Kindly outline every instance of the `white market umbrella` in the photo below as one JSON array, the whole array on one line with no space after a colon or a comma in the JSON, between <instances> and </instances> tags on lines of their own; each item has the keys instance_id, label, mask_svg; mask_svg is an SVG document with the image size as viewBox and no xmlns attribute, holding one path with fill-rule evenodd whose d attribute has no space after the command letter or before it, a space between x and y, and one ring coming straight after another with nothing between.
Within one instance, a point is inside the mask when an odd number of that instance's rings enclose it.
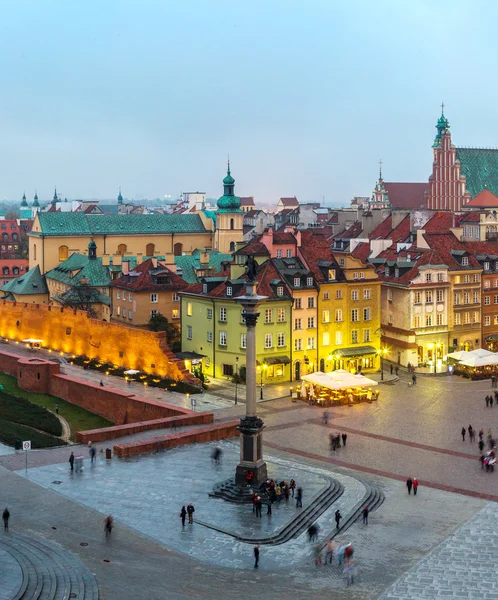
<instances>
[{"instance_id":1,"label":"white market umbrella","mask_svg":"<svg viewBox=\"0 0 498 600\"><path fill-rule=\"evenodd\" d=\"M139 370L131 369L124 372L124 373L128 375L134 375L140 373L140 371Z\"/></svg>"},{"instance_id":2,"label":"white market umbrella","mask_svg":"<svg viewBox=\"0 0 498 600\"><path fill-rule=\"evenodd\" d=\"M301 388L300 393L302 399L306 399L307 395L306 388L306 384L304 380L303 380L301 384Z\"/></svg>"},{"instance_id":3,"label":"white market umbrella","mask_svg":"<svg viewBox=\"0 0 498 600\"><path fill-rule=\"evenodd\" d=\"M310 383L309 391L310 397L314 398L314 388L313 383Z\"/></svg>"},{"instance_id":4,"label":"white market umbrella","mask_svg":"<svg viewBox=\"0 0 498 600\"><path fill-rule=\"evenodd\" d=\"M494 365L498 364L498 356L485 356L481 357L475 356L460 362L460 365L472 367L476 367Z\"/></svg>"}]
</instances>

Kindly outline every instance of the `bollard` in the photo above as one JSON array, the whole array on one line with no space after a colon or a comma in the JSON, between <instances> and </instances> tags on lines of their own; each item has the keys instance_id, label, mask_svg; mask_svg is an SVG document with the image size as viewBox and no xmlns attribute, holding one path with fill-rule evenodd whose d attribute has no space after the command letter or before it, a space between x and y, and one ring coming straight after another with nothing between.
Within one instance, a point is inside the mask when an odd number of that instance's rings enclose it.
<instances>
[{"instance_id":1,"label":"bollard","mask_svg":"<svg viewBox=\"0 0 498 600\"><path fill-rule=\"evenodd\" d=\"M106 459L108 460L112 459L112 452L111 448L106 448L106 452L105 450L106 455Z\"/></svg>"}]
</instances>

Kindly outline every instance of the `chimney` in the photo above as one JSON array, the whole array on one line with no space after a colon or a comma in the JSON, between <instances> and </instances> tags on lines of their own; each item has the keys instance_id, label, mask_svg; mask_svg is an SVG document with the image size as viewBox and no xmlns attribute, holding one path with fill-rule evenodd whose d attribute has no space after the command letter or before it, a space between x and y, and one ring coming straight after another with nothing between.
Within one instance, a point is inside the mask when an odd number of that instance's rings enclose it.
<instances>
[{"instance_id":1,"label":"chimney","mask_svg":"<svg viewBox=\"0 0 498 600\"><path fill-rule=\"evenodd\" d=\"M301 231L299 230L298 229L295 233L295 238L297 243L297 247L300 248L301 246Z\"/></svg>"},{"instance_id":2,"label":"chimney","mask_svg":"<svg viewBox=\"0 0 498 600\"><path fill-rule=\"evenodd\" d=\"M102 265L105 266L109 266L110 264L110 256L106 254L105 253L102 257Z\"/></svg>"},{"instance_id":3,"label":"chimney","mask_svg":"<svg viewBox=\"0 0 498 600\"><path fill-rule=\"evenodd\" d=\"M123 261L121 267L122 265L122 274L124 275L128 275L129 271L129 261Z\"/></svg>"}]
</instances>

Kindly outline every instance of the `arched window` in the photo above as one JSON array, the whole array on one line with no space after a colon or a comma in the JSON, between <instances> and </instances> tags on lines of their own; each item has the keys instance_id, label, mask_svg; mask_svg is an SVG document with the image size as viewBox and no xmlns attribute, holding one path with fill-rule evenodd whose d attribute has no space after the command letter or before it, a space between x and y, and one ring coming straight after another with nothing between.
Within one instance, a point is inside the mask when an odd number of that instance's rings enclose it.
<instances>
[{"instance_id":1,"label":"arched window","mask_svg":"<svg viewBox=\"0 0 498 600\"><path fill-rule=\"evenodd\" d=\"M33 246L33 259L36 260L37 258L37 247L35 243Z\"/></svg>"},{"instance_id":2,"label":"arched window","mask_svg":"<svg viewBox=\"0 0 498 600\"><path fill-rule=\"evenodd\" d=\"M3 273L4 275L8 275L9 273L9 267L3 267Z\"/></svg>"},{"instance_id":3,"label":"arched window","mask_svg":"<svg viewBox=\"0 0 498 600\"><path fill-rule=\"evenodd\" d=\"M231 242L230 243L230 252L234 252L235 250L235 242L233 241Z\"/></svg>"},{"instance_id":4,"label":"arched window","mask_svg":"<svg viewBox=\"0 0 498 600\"><path fill-rule=\"evenodd\" d=\"M233 230L234 228L234 220L232 217L230 220L230 229Z\"/></svg>"},{"instance_id":5,"label":"arched window","mask_svg":"<svg viewBox=\"0 0 498 600\"><path fill-rule=\"evenodd\" d=\"M183 252L183 244L178 242L174 244L174 255L177 256L182 256Z\"/></svg>"},{"instance_id":6,"label":"arched window","mask_svg":"<svg viewBox=\"0 0 498 600\"><path fill-rule=\"evenodd\" d=\"M3 233L2 236L2 237L4 241L8 241L9 239L8 235L7 233Z\"/></svg>"},{"instance_id":7,"label":"arched window","mask_svg":"<svg viewBox=\"0 0 498 600\"><path fill-rule=\"evenodd\" d=\"M14 275L18 275L19 273L19 268L17 267L13 267L13 273Z\"/></svg>"},{"instance_id":8,"label":"arched window","mask_svg":"<svg viewBox=\"0 0 498 600\"><path fill-rule=\"evenodd\" d=\"M68 259L68 247L69 246L63 245L59 247L59 263Z\"/></svg>"},{"instance_id":9,"label":"arched window","mask_svg":"<svg viewBox=\"0 0 498 600\"><path fill-rule=\"evenodd\" d=\"M17 241L18 239L18 234L16 233L12 233L12 239L13 241Z\"/></svg>"},{"instance_id":10,"label":"arched window","mask_svg":"<svg viewBox=\"0 0 498 600\"><path fill-rule=\"evenodd\" d=\"M155 244L151 243L148 243L146 247L146 256L154 256L155 250Z\"/></svg>"},{"instance_id":11,"label":"arched window","mask_svg":"<svg viewBox=\"0 0 498 600\"><path fill-rule=\"evenodd\" d=\"M117 253L122 256L127 252L127 245L125 244L121 244L119 245L118 246Z\"/></svg>"}]
</instances>

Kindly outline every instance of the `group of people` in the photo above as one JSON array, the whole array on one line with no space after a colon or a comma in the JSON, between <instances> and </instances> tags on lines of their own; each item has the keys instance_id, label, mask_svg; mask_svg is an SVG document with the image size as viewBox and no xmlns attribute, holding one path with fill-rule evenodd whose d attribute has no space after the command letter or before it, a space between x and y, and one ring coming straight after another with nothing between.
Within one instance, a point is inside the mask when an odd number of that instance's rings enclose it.
<instances>
[{"instance_id":1,"label":"group of people","mask_svg":"<svg viewBox=\"0 0 498 600\"><path fill-rule=\"evenodd\" d=\"M414 493L412 494L417 495L417 491L419 486L419 482L417 478L413 477L415 478L409 477L406 482L406 486L408 491L408 494L411 495L412 488Z\"/></svg>"},{"instance_id":2,"label":"group of people","mask_svg":"<svg viewBox=\"0 0 498 600\"><path fill-rule=\"evenodd\" d=\"M348 437L346 433L329 433L329 450L334 451L337 449L341 448L341 438L342 440L342 446L346 447L347 437Z\"/></svg>"},{"instance_id":3,"label":"group of people","mask_svg":"<svg viewBox=\"0 0 498 600\"><path fill-rule=\"evenodd\" d=\"M185 527L185 523L188 515L188 522L189 524L193 524L193 515L195 511L195 509L192 503L189 503L186 508L183 504L180 514L180 516L182 523L182 527Z\"/></svg>"},{"instance_id":4,"label":"group of people","mask_svg":"<svg viewBox=\"0 0 498 600\"><path fill-rule=\"evenodd\" d=\"M485 399L486 407L493 407L493 403L496 403L498 406L498 390L495 390L494 394L489 394L485 396Z\"/></svg>"},{"instance_id":5,"label":"group of people","mask_svg":"<svg viewBox=\"0 0 498 600\"><path fill-rule=\"evenodd\" d=\"M315 566L322 565L332 564L335 555L338 566L343 566L343 574L347 586L354 584L354 580L357 574L355 561L353 560L354 550L352 543L343 544L334 542L333 538L330 538L325 548L325 555L322 562L322 554L323 550L320 544L315 545ZM310 542L314 541L310 537Z\"/></svg>"},{"instance_id":6,"label":"group of people","mask_svg":"<svg viewBox=\"0 0 498 600\"><path fill-rule=\"evenodd\" d=\"M485 470L487 472L493 472L496 462L495 452L496 450L496 441L493 436L491 428L488 429L487 438L487 444L488 448L485 452L484 431L482 427L478 433L479 442L478 440L479 455L478 459L481 466L481 470ZM475 441L475 431L470 424L468 428L462 427L461 431L462 441L465 441L466 434L468 433L470 443ZM486 396L486 406L492 406L493 402L493 396L491 395ZM495 400L497 402L498 392L495 392Z\"/></svg>"},{"instance_id":7,"label":"group of people","mask_svg":"<svg viewBox=\"0 0 498 600\"><path fill-rule=\"evenodd\" d=\"M284 480L280 482L276 482L272 479L268 479L260 486L260 492L253 493L252 501L253 511L257 517L261 517L263 502L262 495L266 496L267 515L271 517L272 511L272 504L276 502L279 503L283 500L288 501L290 497L296 498L296 507L302 507L302 500L303 494L302 487L296 485L295 479L291 479L289 483Z\"/></svg>"}]
</instances>

